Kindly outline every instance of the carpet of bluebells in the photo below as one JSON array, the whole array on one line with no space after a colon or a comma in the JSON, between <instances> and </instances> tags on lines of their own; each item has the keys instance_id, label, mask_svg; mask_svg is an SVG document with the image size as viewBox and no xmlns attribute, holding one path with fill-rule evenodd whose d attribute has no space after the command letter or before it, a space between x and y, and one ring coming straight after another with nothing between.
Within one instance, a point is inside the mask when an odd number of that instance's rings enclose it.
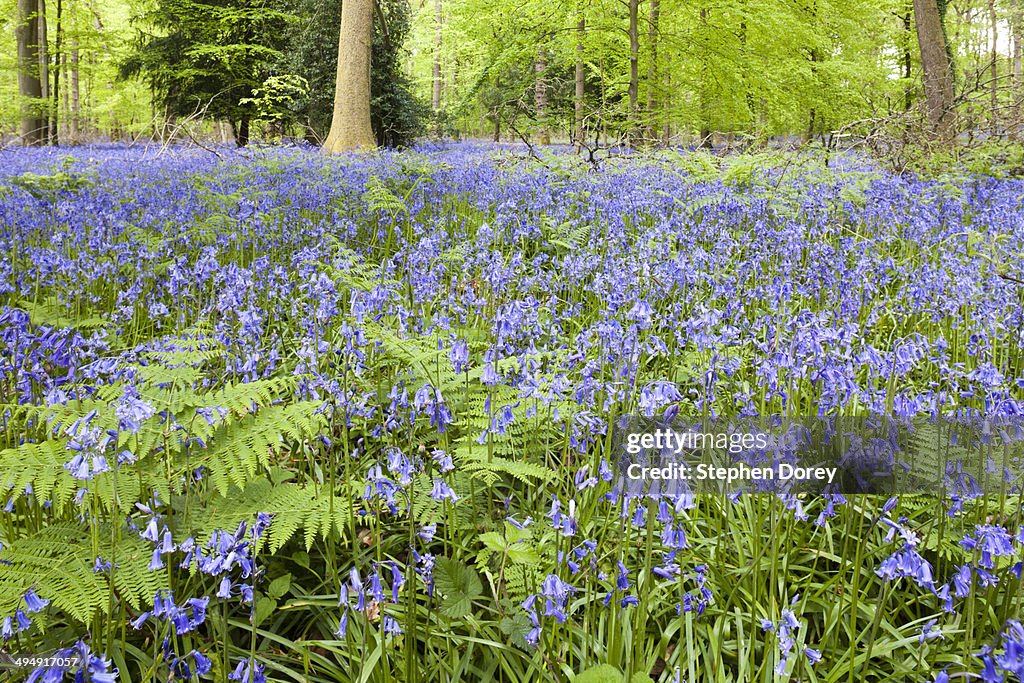
<instances>
[{"instance_id":1,"label":"carpet of bluebells","mask_svg":"<svg viewBox=\"0 0 1024 683\"><path fill-rule=\"evenodd\" d=\"M529 159L524 150L467 144L337 159L302 149L198 150L112 147L3 151L0 166L0 598L0 676L29 681L714 681L1021 680L1024 674L1022 493L1010 485L995 495L721 495L626 497L613 486L609 452L615 419L627 415L1020 415L1024 405L1024 182L951 174L934 180L889 176L854 156L770 155L721 159L672 151L610 158L596 167L565 153ZM34 666L18 657L60 656Z\"/></svg>"}]
</instances>

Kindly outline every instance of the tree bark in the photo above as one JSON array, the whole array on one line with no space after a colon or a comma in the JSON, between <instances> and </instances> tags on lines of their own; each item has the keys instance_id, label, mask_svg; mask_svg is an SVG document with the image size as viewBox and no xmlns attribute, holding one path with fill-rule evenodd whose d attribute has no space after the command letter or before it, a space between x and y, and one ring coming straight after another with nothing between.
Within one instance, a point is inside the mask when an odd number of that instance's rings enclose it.
<instances>
[{"instance_id":1,"label":"tree bark","mask_svg":"<svg viewBox=\"0 0 1024 683\"><path fill-rule=\"evenodd\" d=\"M42 109L40 113L43 119L43 129L42 134L43 142L49 142L49 131L50 119L48 113L50 92L49 83L49 60L45 0L38 0L37 5L38 48L39 74L42 101L40 105Z\"/></svg>"},{"instance_id":2,"label":"tree bark","mask_svg":"<svg viewBox=\"0 0 1024 683\"><path fill-rule=\"evenodd\" d=\"M80 136L80 86L79 53L77 39L72 39L71 43L70 58L69 87L70 95L69 133L71 144L77 144Z\"/></svg>"},{"instance_id":3,"label":"tree bark","mask_svg":"<svg viewBox=\"0 0 1024 683\"><path fill-rule=\"evenodd\" d=\"M988 6L990 22L991 36L990 94L991 106L990 132L995 135L998 130L998 20L995 4L995 0L988 0Z\"/></svg>"},{"instance_id":4,"label":"tree bark","mask_svg":"<svg viewBox=\"0 0 1024 683\"><path fill-rule=\"evenodd\" d=\"M351 150L374 148L376 144L370 118L370 74L372 47L374 0L344 0L339 35L338 60L334 106L331 128L323 147L327 153L336 153Z\"/></svg>"},{"instance_id":5,"label":"tree bark","mask_svg":"<svg viewBox=\"0 0 1024 683\"><path fill-rule=\"evenodd\" d=\"M741 20L739 25L740 59L740 71L741 81L743 85L744 99L746 105L749 121L748 127L752 131L756 129L756 104L753 91L750 84L752 80L751 75L751 70L748 65L750 61L750 54L748 48L748 28L746 22Z\"/></svg>"},{"instance_id":6,"label":"tree bark","mask_svg":"<svg viewBox=\"0 0 1024 683\"><path fill-rule=\"evenodd\" d=\"M38 23L38 6L36 0L18 0L16 34L19 94L24 100L21 107L20 134L23 144L28 145L40 144L43 138L44 122L39 114L39 101L43 95L39 76Z\"/></svg>"},{"instance_id":7,"label":"tree bark","mask_svg":"<svg viewBox=\"0 0 1024 683\"><path fill-rule=\"evenodd\" d=\"M711 100L709 90L709 79L706 52L708 47L707 34L709 12L707 8L702 6L699 10L699 15L702 32L702 47L705 52L701 61L698 99L700 112L700 129L701 147L709 149L713 148L713 133L711 129Z\"/></svg>"},{"instance_id":8,"label":"tree bark","mask_svg":"<svg viewBox=\"0 0 1024 683\"><path fill-rule=\"evenodd\" d=\"M628 32L630 46L629 51L628 118L631 130L635 128L638 124L639 69L639 43L638 10L639 0L628 0L629 27Z\"/></svg>"},{"instance_id":9,"label":"tree bark","mask_svg":"<svg viewBox=\"0 0 1024 683\"><path fill-rule=\"evenodd\" d=\"M545 74L547 66L546 55L542 47L535 61L534 68L536 76L535 85L535 111L538 124L538 142L545 145L550 144L550 133L546 122L548 102L547 84Z\"/></svg>"},{"instance_id":10,"label":"tree bark","mask_svg":"<svg viewBox=\"0 0 1024 683\"><path fill-rule=\"evenodd\" d=\"M59 133L60 91L60 83L62 52L62 40L63 36L62 25L62 0L57 0L56 9L56 27L53 76L52 105L52 116L50 120L50 142L55 145L59 144Z\"/></svg>"},{"instance_id":11,"label":"tree bark","mask_svg":"<svg viewBox=\"0 0 1024 683\"><path fill-rule=\"evenodd\" d=\"M432 108L435 113L440 111L441 107L442 83L441 57L442 39L442 24L443 20L442 5L442 0L435 0L435 23L434 50L432 70L433 87L432 98Z\"/></svg>"},{"instance_id":12,"label":"tree bark","mask_svg":"<svg viewBox=\"0 0 1024 683\"><path fill-rule=\"evenodd\" d=\"M824 56L818 45L811 45L809 52L810 69L813 78L817 82L819 70L817 65L823 61ZM816 127L822 127L816 107L812 105L809 110L808 125L806 137L807 142L811 142L814 138ZM819 28L817 3L812 2L807 9L809 21L812 29L812 35L817 37Z\"/></svg>"},{"instance_id":13,"label":"tree bark","mask_svg":"<svg viewBox=\"0 0 1024 683\"><path fill-rule=\"evenodd\" d=\"M908 111L912 108L913 92L913 87L911 83L912 71L912 61L911 44L914 28L912 16L912 7L908 4L907 9L902 18L904 30L903 51L903 77L905 82L904 103L904 111Z\"/></svg>"},{"instance_id":14,"label":"tree bark","mask_svg":"<svg viewBox=\"0 0 1024 683\"><path fill-rule=\"evenodd\" d=\"M658 51L660 8L660 0L651 0L648 30L649 59L647 71L648 90L647 95L647 124L645 136L651 144L656 142L657 136L659 113L659 101L658 96L661 85L659 81L660 73L658 67Z\"/></svg>"},{"instance_id":15,"label":"tree bark","mask_svg":"<svg viewBox=\"0 0 1024 683\"><path fill-rule=\"evenodd\" d=\"M1013 47L1012 48L1012 65L1013 81L1016 91L1020 91L1024 85L1022 82L1023 73L1022 72L1022 55L1024 55L1024 0L1016 0L1015 3L1012 24Z\"/></svg>"},{"instance_id":16,"label":"tree bark","mask_svg":"<svg viewBox=\"0 0 1024 683\"><path fill-rule=\"evenodd\" d=\"M586 24L582 3L577 3L577 23L576 28L577 34L575 68L574 119L574 129L573 134L574 148L578 154L581 150L584 137L583 119L584 115L585 79L584 46L584 40Z\"/></svg>"},{"instance_id":17,"label":"tree bark","mask_svg":"<svg viewBox=\"0 0 1024 683\"><path fill-rule=\"evenodd\" d=\"M945 43L945 37L941 17L936 0L914 0L915 20L923 72L927 116L932 134L937 141L944 144L952 143L956 134L956 113L954 109L954 99L952 73Z\"/></svg>"},{"instance_id":18,"label":"tree bark","mask_svg":"<svg viewBox=\"0 0 1024 683\"><path fill-rule=\"evenodd\" d=\"M237 130L235 137L236 146L240 148L247 146L250 134L250 122L248 117L242 117L238 123Z\"/></svg>"}]
</instances>

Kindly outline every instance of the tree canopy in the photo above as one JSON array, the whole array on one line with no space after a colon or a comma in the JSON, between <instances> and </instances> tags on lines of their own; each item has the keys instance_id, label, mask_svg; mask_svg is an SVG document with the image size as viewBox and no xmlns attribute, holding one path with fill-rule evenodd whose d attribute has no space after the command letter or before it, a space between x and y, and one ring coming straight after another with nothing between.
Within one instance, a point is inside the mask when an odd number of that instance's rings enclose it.
<instances>
[{"instance_id":1,"label":"tree canopy","mask_svg":"<svg viewBox=\"0 0 1024 683\"><path fill-rule=\"evenodd\" d=\"M1000 136L1020 134L1022 97L1021 54L1024 0L697 0L576 0L569 2L482 0L381 0L373 9L371 112L376 143L401 146L425 132L515 140L647 144L824 136L834 133L866 134L890 121L925 127L936 106L955 109L957 129ZM15 45L19 16L17 0L1 0L5 47L0 53L0 132L13 137L27 114L46 119L46 140L174 134L186 120L201 134L246 141L250 124L260 137L292 136L320 143L328 133L333 109L342 3L325 0L31 0L38 28L18 34L37 36L37 56L18 60ZM942 102L927 97L927 85L938 88L933 47L944 53L950 66ZM40 92L24 89L32 74L40 79Z\"/></svg>"}]
</instances>

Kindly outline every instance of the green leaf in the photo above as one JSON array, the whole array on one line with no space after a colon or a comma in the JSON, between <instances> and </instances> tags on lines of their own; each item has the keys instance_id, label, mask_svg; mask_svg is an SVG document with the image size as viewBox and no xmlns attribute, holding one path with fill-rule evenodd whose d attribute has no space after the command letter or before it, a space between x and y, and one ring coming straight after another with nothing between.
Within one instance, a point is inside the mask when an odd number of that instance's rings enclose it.
<instances>
[{"instance_id":1,"label":"green leaf","mask_svg":"<svg viewBox=\"0 0 1024 683\"><path fill-rule=\"evenodd\" d=\"M256 626L260 625L277 609L277 600L265 596L261 596L256 599L253 621Z\"/></svg>"},{"instance_id":2,"label":"green leaf","mask_svg":"<svg viewBox=\"0 0 1024 683\"><path fill-rule=\"evenodd\" d=\"M541 558L531 546L526 544L516 544L508 547L507 552L509 558L513 563L526 564L536 564L540 563Z\"/></svg>"},{"instance_id":3,"label":"green leaf","mask_svg":"<svg viewBox=\"0 0 1024 683\"><path fill-rule=\"evenodd\" d=\"M498 532L487 532L479 536L479 540L489 549L496 552L504 552L508 546L506 541Z\"/></svg>"},{"instance_id":4,"label":"green leaf","mask_svg":"<svg viewBox=\"0 0 1024 683\"><path fill-rule=\"evenodd\" d=\"M600 664L585 671L578 674L574 679L574 683L621 683L624 675L616 668L608 664Z\"/></svg>"},{"instance_id":5,"label":"green leaf","mask_svg":"<svg viewBox=\"0 0 1024 683\"><path fill-rule=\"evenodd\" d=\"M514 544L527 539L531 538L532 534L529 528L520 528L506 521L504 525L505 531L505 537L509 544Z\"/></svg>"},{"instance_id":6,"label":"green leaf","mask_svg":"<svg viewBox=\"0 0 1024 683\"><path fill-rule=\"evenodd\" d=\"M471 614L471 601L482 594L483 587L480 579L475 571L463 563L447 558L441 558L436 561L434 577L436 588L446 596L441 607L441 613L450 618L461 618Z\"/></svg>"},{"instance_id":7,"label":"green leaf","mask_svg":"<svg viewBox=\"0 0 1024 683\"><path fill-rule=\"evenodd\" d=\"M513 617L506 617L501 620L499 624L499 628L504 634L509 636L513 644L525 650L529 650L532 646L525 640L526 636L532 628L532 625L525 614L517 614Z\"/></svg>"},{"instance_id":8,"label":"green leaf","mask_svg":"<svg viewBox=\"0 0 1024 683\"><path fill-rule=\"evenodd\" d=\"M292 576L291 574L286 574L273 580L268 587L267 592L268 596L276 600L284 596L290 588Z\"/></svg>"}]
</instances>

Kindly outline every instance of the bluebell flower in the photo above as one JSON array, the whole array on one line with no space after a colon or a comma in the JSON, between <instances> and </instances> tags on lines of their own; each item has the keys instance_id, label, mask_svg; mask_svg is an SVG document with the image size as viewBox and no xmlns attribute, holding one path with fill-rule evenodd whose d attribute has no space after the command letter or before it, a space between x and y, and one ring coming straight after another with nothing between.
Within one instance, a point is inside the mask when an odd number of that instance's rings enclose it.
<instances>
[{"instance_id":1,"label":"bluebell flower","mask_svg":"<svg viewBox=\"0 0 1024 683\"><path fill-rule=\"evenodd\" d=\"M976 525L975 536L966 536L959 544L966 550L971 551L980 550L979 566L990 570L996 566L995 557L1013 555L1015 551L1012 544L1012 538L1005 528L994 525Z\"/></svg>"},{"instance_id":2,"label":"bluebell flower","mask_svg":"<svg viewBox=\"0 0 1024 683\"><path fill-rule=\"evenodd\" d=\"M937 619L932 619L922 626L919 635L919 644L923 645L927 640L936 639L942 639L944 636L941 629L937 625Z\"/></svg>"},{"instance_id":3,"label":"bluebell flower","mask_svg":"<svg viewBox=\"0 0 1024 683\"><path fill-rule=\"evenodd\" d=\"M50 604L49 600L41 598L36 594L33 588L29 588L24 594L22 598L25 604L25 610L29 613L36 613L41 611Z\"/></svg>"},{"instance_id":4,"label":"bluebell flower","mask_svg":"<svg viewBox=\"0 0 1024 683\"><path fill-rule=\"evenodd\" d=\"M247 658L240 661L232 672L228 675L228 679L240 683L266 683L265 669L264 665L255 662L251 658Z\"/></svg>"},{"instance_id":5,"label":"bluebell flower","mask_svg":"<svg viewBox=\"0 0 1024 683\"><path fill-rule=\"evenodd\" d=\"M452 503L458 502L459 498L451 488L441 479L434 479L429 495L433 500L441 502L449 499Z\"/></svg>"},{"instance_id":6,"label":"bluebell flower","mask_svg":"<svg viewBox=\"0 0 1024 683\"><path fill-rule=\"evenodd\" d=\"M398 622L392 616L385 614L382 619L382 631L387 635L394 636L402 634L403 632Z\"/></svg>"}]
</instances>

